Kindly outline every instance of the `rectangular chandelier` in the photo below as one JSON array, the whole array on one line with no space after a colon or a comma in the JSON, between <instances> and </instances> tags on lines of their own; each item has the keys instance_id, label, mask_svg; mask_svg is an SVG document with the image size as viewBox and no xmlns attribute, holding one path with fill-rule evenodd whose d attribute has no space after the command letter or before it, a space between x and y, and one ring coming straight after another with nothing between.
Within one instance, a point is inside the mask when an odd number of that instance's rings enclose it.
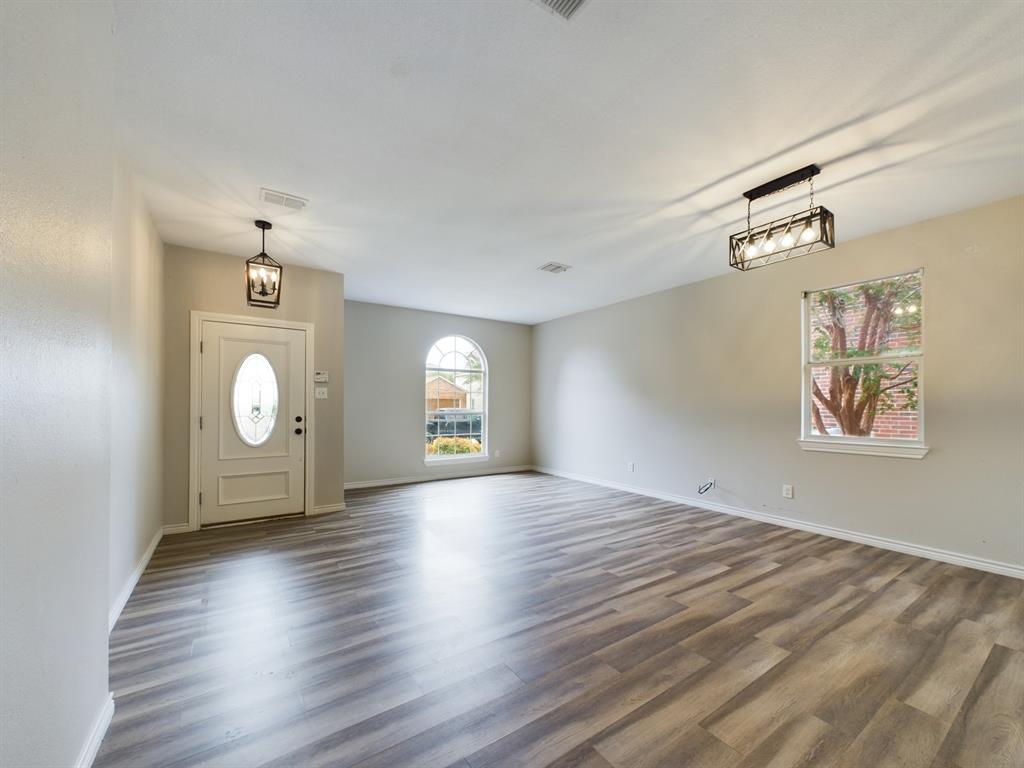
<instances>
[{"instance_id":1,"label":"rectangular chandelier","mask_svg":"<svg viewBox=\"0 0 1024 768\"><path fill-rule=\"evenodd\" d=\"M751 228L731 236L729 244L729 262L732 267L745 271L835 247L834 215L821 205L793 215Z\"/></svg>"},{"instance_id":2,"label":"rectangular chandelier","mask_svg":"<svg viewBox=\"0 0 1024 768\"><path fill-rule=\"evenodd\" d=\"M245 261L246 293L248 306L271 308L276 308L280 305L283 271L282 265L268 255L265 250L265 239L267 230L272 229L272 225L269 221L257 220L253 224L262 231L261 239L262 245L260 254Z\"/></svg>"},{"instance_id":3,"label":"rectangular chandelier","mask_svg":"<svg viewBox=\"0 0 1024 768\"><path fill-rule=\"evenodd\" d=\"M729 240L729 263L731 267L745 271L835 247L834 215L827 209L814 204L814 177L820 173L820 167L812 164L765 183L744 193L747 203L747 229L731 236ZM754 200L776 193L805 182L809 183L810 196L808 209L768 223L751 226L751 204Z\"/></svg>"}]
</instances>

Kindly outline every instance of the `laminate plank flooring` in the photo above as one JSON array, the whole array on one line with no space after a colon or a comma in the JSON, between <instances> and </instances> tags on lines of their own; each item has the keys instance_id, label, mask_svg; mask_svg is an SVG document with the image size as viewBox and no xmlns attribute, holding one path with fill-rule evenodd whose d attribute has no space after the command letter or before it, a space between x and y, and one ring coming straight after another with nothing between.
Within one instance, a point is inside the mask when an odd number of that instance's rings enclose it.
<instances>
[{"instance_id":1,"label":"laminate plank flooring","mask_svg":"<svg viewBox=\"0 0 1024 768\"><path fill-rule=\"evenodd\" d=\"M403 768L516 766L566 768L992 768L1024 765L1024 582L937 562L535 473L521 473L349 492L344 512L315 518L280 520L165 537L110 636L110 678L117 709L95 764L99 767L312 766Z\"/></svg>"}]
</instances>

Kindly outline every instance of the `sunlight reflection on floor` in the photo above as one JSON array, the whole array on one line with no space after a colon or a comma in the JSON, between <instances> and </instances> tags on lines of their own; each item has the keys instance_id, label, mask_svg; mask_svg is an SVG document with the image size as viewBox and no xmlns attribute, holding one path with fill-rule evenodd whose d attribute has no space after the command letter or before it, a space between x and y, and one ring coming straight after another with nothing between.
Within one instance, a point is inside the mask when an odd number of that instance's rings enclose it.
<instances>
[{"instance_id":1,"label":"sunlight reflection on floor","mask_svg":"<svg viewBox=\"0 0 1024 768\"><path fill-rule=\"evenodd\" d=\"M488 502L482 491L469 482L459 488L426 495L422 499L422 517L418 532L417 564L420 577L420 588L433 610L464 617L472 616L474 622L488 613L493 602L494 588L482 564L491 560L493 556L486 544L493 543L495 521L488 510Z\"/></svg>"}]
</instances>

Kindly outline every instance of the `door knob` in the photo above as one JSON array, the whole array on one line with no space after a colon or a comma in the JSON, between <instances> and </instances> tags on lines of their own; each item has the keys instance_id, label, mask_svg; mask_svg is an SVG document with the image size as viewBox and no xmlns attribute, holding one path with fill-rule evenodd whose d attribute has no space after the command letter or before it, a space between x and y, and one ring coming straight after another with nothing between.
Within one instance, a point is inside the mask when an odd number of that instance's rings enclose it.
<instances>
[{"instance_id":1,"label":"door knob","mask_svg":"<svg viewBox=\"0 0 1024 768\"><path fill-rule=\"evenodd\" d=\"M301 435L304 433L303 432L302 428L296 428L294 431L296 435Z\"/></svg>"}]
</instances>

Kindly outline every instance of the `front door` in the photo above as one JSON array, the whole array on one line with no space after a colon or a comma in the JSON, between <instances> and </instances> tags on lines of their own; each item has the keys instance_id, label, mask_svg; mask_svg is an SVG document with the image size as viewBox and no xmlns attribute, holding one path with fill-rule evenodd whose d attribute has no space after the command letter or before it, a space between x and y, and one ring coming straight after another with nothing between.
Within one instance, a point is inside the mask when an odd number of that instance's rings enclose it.
<instances>
[{"instance_id":1,"label":"front door","mask_svg":"<svg viewBox=\"0 0 1024 768\"><path fill-rule=\"evenodd\" d=\"M305 405L306 345L304 330L210 321L201 322L200 367L200 525L208 525L304 512L306 423Z\"/></svg>"}]
</instances>

